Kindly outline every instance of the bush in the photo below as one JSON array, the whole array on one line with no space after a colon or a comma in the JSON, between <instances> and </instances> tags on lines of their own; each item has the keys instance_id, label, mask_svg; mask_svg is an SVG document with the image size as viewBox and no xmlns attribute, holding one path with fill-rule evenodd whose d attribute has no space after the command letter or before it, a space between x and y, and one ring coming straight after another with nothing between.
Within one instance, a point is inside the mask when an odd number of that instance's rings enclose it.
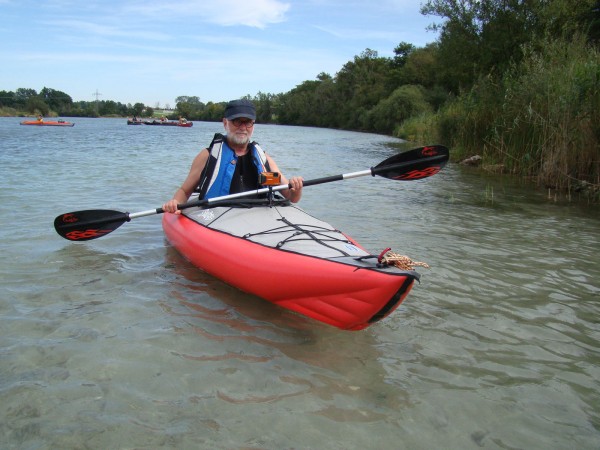
<instances>
[{"instance_id":1,"label":"bush","mask_svg":"<svg viewBox=\"0 0 600 450\"><path fill-rule=\"evenodd\" d=\"M598 185L600 180L600 54L597 49L587 46L583 38L575 37L571 40L559 40L545 41L537 45L524 47L524 60L500 78L486 77L479 79L470 91L446 104L431 123L436 126L441 143L453 147L453 159L478 154L483 156L485 164L501 164L507 172L535 178L540 185L564 189L586 182Z\"/></svg>"},{"instance_id":2,"label":"bush","mask_svg":"<svg viewBox=\"0 0 600 450\"><path fill-rule=\"evenodd\" d=\"M414 143L417 145L424 145L440 143L437 120L438 120L438 116L432 113L424 113L417 116L414 116L406 120L394 130L394 136Z\"/></svg>"},{"instance_id":3,"label":"bush","mask_svg":"<svg viewBox=\"0 0 600 450\"><path fill-rule=\"evenodd\" d=\"M427 112L431 112L431 107L425 99L424 91L421 86L411 85L405 85L398 88L388 97L382 100L367 114L366 119L368 123L365 128L373 130L380 133L392 134L395 128L411 116L417 116Z\"/></svg>"}]
</instances>

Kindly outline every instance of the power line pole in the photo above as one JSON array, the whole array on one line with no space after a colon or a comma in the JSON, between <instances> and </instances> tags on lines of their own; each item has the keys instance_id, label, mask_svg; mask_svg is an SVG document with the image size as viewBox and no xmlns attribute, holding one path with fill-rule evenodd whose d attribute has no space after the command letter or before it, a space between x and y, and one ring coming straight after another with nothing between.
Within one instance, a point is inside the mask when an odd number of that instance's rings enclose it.
<instances>
[{"instance_id":1,"label":"power line pole","mask_svg":"<svg viewBox=\"0 0 600 450\"><path fill-rule=\"evenodd\" d=\"M99 114L98 109L98 102L99 96L103 95L97 91L99 90L96 89L95 93L91 94L94 95L96 99L95 103L96 107L96 112L97 116Z\"/></svg>"}]
</instances>

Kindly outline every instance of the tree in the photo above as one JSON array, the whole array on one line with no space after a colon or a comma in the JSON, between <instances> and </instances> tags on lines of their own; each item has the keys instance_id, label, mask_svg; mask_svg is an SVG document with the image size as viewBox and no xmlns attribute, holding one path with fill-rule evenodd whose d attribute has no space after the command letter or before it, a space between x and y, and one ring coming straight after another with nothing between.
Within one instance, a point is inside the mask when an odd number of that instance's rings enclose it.
<instances>
[{"instance_id":1,"label":"tree","mask_svg":"<svg viewBox=\"0 0 600 450\"><path fill-rule=\"evenodd\" d=\"M343 102L343 107L339 109L336 115L339 127L349 129L362 129L361 123L366 113L382 99L389 95L389 83L390 59L378 57L378 52L367 48L364 52L355 57L353 61L346 63L338 73L335 79L336 86L337 100Z\"/></svg>"},{"instance_id":2,"label":"tree","mask_svg":"<svg viewBox=\"0 0 600 450\"><path fill-rule=\"evenodd\" d=\"M514 64L518 64L523 58L523 48L525 44L540 42L548 37L553 38L569 37L582 32L593 38L594 26L600 16L600 2L594 0L512 0L428 0L421 8L421 14L438 16L447 20L443 23L430 27L440 31L438 59L440 74L445 86L456 93L469 89L479 77L491 74L499 76Z\"/></svg>"},{"instance_id":3,"label":"tree","mask_svg":"<svg viewBox=\"0 0 600 450\"><path fill-rule=\"evenodd\" d=\"M6 91L2 90L1 92L0 90L0 107L12 107L14 106L16 101L15 97L15 93L11 91Z\"/></svg>"},{"instance_id":4,"label":"tree","mask_svg":"<svg viewBox=\"0 0 600 450\"><path fill-rule=\"evenodd\" d=\"M305 81L287 93L278 95L277 98L277 122L285 124L317 126L322 127L335 127L338 122L337 114L339 114L337 94L333 78L328 74L322 72L317 76L317 80L313 80Z\"/></svg>"},{"instance_id":5,"label":"tree","mask_svg":"<svg viewBox=\"0 0 600 450\"><path fill-rule=\"evenodd\" d=\"M414 45L406 42L402 42L396 46L394 50L395 57L393 59L393 67L403 67L406 63L409 57L416 49Z\"/></svg>"},{"instance_id":6,"label":"tree","mask_svg":"<svg viewBox=\"0 0 600 450\"><path fill-rule=\"evenodd\" d=\"M73 101L71 97L65 93L60 91L45 87L40 91L39 95L48 106L50 109L55 111L59 113L68 111L72 105Z\"/></svg>"},{"instance_id":7,"label":"tree","mask_svg":"<svg viewBox=\"0 0 600 450\"><path fill-rule=\"evenodd\" d=\"M37 97L37 91L33 89L18 88L15 93L14 100L15 100L14 104L16 108L25 108L28 100L32 97Z\"/></svg>"},{"instance_id":8,"label":"tree","mask_svg":"<svg viewBox=\"0 0 600 450\"><path fill-rule=\"evenodd\" d=\"M441 31L439 42L439 51L438 55L443 83L454 92L470 88L480 75L494 72L501 73L509 67L511 63L520 61L522 57L521 46L529 41L537 28L536 6L541 0L524 1L520 0L429 0L421 9L421 14L439 16L447 19L445 23L431 27Z\"/></svg>"},{"instance_id":9,"label":"tree","mask_svg":"<svg viewBox=\"0 0 600 450\"><path fill-rule=\"evenodd\" d=\"M374 131L382 133L391 134L397 126L401 125L401 123L412 116L416 116L425 112L430 112L432 107L425 101L424 90L421 86L408 85L404 85L395 90L391 95L378 103L369 113L369 128Z\"/></svg>"},{"instance_id":10,"label":"tree","mask_svg":"<svg viewBox=\"0 0 600 450\"><path fill-rule=\"evenodd\" d=\"M48 115L50 109L46 103L45 103L41 97L37 96L32 96L27 99L26 105L26 109L29 113L34 114L40 114L44 116Z\"/></svg>"},{"instance_id":11,"label":"tree","mask_svg":"<svg viewBox=\"0 0 600 450\"><path fill-rule=\"evenodd\" d=\"M131 109L132 115L137 116L142 116L142 114L145 108L145 105L142 103L135 103Z\"/></svg>"},{"instance_id":12,"label":"tree","mask_svg":"<svg viewBox=\"0 0 600 450\"><path fill-rule=\"evenodd\" d=\"M274 108L274 100L275 96L272 94L270 94L259 92L252 101L255 104L257 117L256 120L261 123L268 123L272 122L273 117L275 113Z\"/></svg>"},{"instance_id":13,"label":"tree","mask_svg":"<svg viewBox=\"0 0 600 450\"><path fill-rule=\"evenodd\" d=\"M179 115L185 117L189 119L199 119L201 116L205 106L200 100L198 96L180 96L176 98L176 108Z\"/></svg>"}]
</instances>

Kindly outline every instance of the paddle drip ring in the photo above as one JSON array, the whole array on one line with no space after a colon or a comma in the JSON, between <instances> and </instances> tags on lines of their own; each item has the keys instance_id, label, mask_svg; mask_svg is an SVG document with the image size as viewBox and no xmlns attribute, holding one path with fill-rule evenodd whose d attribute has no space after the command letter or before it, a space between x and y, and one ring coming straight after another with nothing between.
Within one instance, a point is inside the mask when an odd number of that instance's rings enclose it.
<instances>
[{"instance_id":1,"label":"paddle drip ring","mask_svg":"<svg viewBox=\"0 0 600 450\"><path fill-rule=\"evenodd\" d=\"M429 264L422 262L414 261L407 256L398 254L391 251L391 248L387 248L381 252L378 258L378 262L382 264L389 265L393 265L403 270L413 270L417 266L426 268L430 268Z\"/></svg>"}]
</instances>

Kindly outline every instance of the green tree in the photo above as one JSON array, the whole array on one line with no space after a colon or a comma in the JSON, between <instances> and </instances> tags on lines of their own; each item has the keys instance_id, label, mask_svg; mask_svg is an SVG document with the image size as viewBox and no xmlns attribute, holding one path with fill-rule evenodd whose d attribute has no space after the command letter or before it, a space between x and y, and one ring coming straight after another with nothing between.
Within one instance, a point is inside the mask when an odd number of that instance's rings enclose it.
<instances>
[{"instance_id":1,"label":"green tree","mask_svg":"<svg viewBox=\"0 0 600 450\"><path fill-rule=\"evenodd\" d=\"M16 102L15 95L15 93L11 91L7 91L1 90L0 93L0 107L4 106L5 107L14 107Z\"/></svg>"},{"instance_id":2,"label":"green tree","mask_svg":"<svg viewBox=\"0 0 600 450\"><path fill-rule=\"evenodd\" d=\"M37 91L33 89L22 88L18 88L15 92L14 100L15 100L14 104L16 108L25 108L29 99L33 97L37 97Z\"/></svg>"},{"instance_id":3,"label":"green tree","mask_svg":"<svg viewBox=\"0 0 600 450\"><path fill-rule=\"evenodd\" d=\"M455 93L469 89L480 76L491 74L500 76L514 64L518 64L523 58L523 45L538 42L547 37L556 38L571 36L576 32L593 33L600 13L598 9L598 0L580 0L576 2L569 0L428 0L421 8L421 14L438 16L446 20L442 24L432 25L432 29L440 30L438 58L441 80L445 86Z\"/></svg>"},{"instance_id":4,"label":"green tree","mask_svg":"<svg viewBox=\"0 0 600 450\"><path fill-rule=\"evenodd\" d=\"M415 45L405 42L400 42L394 49L394 53L395 55L392 62L393 67L403 67L406 63L409 57L416 49Z\"/></svg>"},{"instance_id":5,"label":"green tree","mask_svg":"<svg viewBox=\"0 0 600 450\"><path fill-rule=\"evenodd\" d=\"M257 114L257 121L261 123L268 123L272 122L275 114L275 106L274 101L276 95L259 92L252 100L255 105Z\"/></svg>"},{"instance_id":6,"label":"green tree","mask_svg":"<svg viewBox=\"0 0 600 450\"><path fill-rule=\"evenodd\" d=\"M68 112L72 106L73 102L72 98L67 94L61 91L56 90L49 88L45 87L40 91L39 95L48 106L50 109L59 113Z\"/></svg>"},{"instance_id":7,"label":"green tree","mask_svg":"<svg viewBox=\"0 0 600 450\"><path fill-rule=\"evenodd\" d=\"M409 84L420 85L429 88L439 84L438 67L438 46L434 43L422 48L415 49L410 52L401 68L398 71L398 75L399 85Z\"/></svg>"},{"instance_id":8,"label":"green tree","mask_svg":"<svg viewBox=\"0 0 600 450\"><path fill-rule=\"evenodd\" d=\"M44 116L48 115L50 109L48 105L44 101L41 97L37 96L32 96L27 99L26 106L26 111L32 114L40 114Z\"/></svg>"},{"instance_id":9,"label":"green tree","mask_svg":"<svg viewBox=\"0 0 600 450\"><path fill-rule=\"evenodd\" d=\"M142 103L138 103L140 102L136 103L135 103L131 109L131 115L137 116L141 117L143 112L145 109L145 105Z\"/></svg>"},{"instance_id":10,"label":"green tree","mask_svg":"<svg viewBox=\"0 0 600 450\"><path fill-rule=\"evenodd\" d=\"M362 124L368 111L382 99L389 95L388 84L388 79L390 67L390 59L379 57L377 51L367 49L358 56L355 56L354 60L345 64L335 77L337 102L343 102L344 107L339 109L336 118L339 127L347 129L359 129L363 128Z\"/></svg>"},{"instance_id":11,"label":"green tree","mask_svg":"<svg viewBox=\"0 0 600 450\"><path fill-rule=\"evenodd\" d=\"M200 100L198 96L180 96L176 98L176 107L178 115L185 117L189 119L197 120L202 117L205 106Z\"/></svg>"},{"instance_id":12,"label":"green tree","mask_svg":"<svg viewBox=\"0 0 600 450\"><path fill-rule=\"evenodd\" d=\"M223 118L225 107L225 103L220 103L208 102L205 107L204 112L201 117L201 120L210 121L219 121Z\"/></svg>"},{"instance_id":13,"label":"green tree","mask_svg":"<svg viewBox=\"0 0 600 450\"><path fill-rule=\"evenodd\" d=\"M369 113L369 129L381 133L392 134L395 128L399 126L410 117L419 115L426 112L431 112L432 109L425 99L424 90L421 86L409 85L404 85L395 90L390 96L380 101Z\"/></svg>"}]
</instances>

